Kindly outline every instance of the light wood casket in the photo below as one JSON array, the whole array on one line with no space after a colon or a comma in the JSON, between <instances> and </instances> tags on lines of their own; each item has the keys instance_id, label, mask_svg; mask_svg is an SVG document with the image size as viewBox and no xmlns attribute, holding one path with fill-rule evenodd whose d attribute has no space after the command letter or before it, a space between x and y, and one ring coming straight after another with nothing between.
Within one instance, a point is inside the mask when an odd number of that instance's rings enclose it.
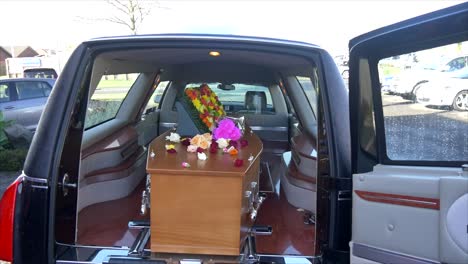
<instances>
[{"instance_id":1,"label":"light wood casket","mask_svg":"<svg viewBox=\"0 0 468 264\"><path fill-rule=\"evenodd\" d=\"M250 214L253 200L258 196L260 155L262 151L262 142L254 133L247 131L244 136L249 145L243 148L238 147L239 152L237 156L225 155L221 149L215 154L205 151L208 159L204 161L198 160L196 153L188 153L185 146L179 143L174 145L177 153L167 153L164 146L171 143L164 138L171 133L168 131L157 138L150 144L147 167L147 171L151 176L151 252L158 252L227 255L238 255L248 232L253 223ZM234 167L235 158L243 159L243 167ZM192 167L182 168L182 162L188 162ZM252 154L253 161L248 160ZM152 151L155 155L152 159L151 155Z\"/></svg>"}]
</instances>

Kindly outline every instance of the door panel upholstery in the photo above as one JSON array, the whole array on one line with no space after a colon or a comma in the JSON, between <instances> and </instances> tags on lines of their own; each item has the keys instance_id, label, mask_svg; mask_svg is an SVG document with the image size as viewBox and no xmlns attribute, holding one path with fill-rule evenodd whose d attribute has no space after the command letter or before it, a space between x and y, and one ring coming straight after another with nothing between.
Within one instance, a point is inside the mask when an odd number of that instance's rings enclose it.
<instances>
[{"instance_id":1,"label":"door panel upholstery","mask_svg":"<svg viewBox=\"0 0 468 264\"><path fill-rule=\"evenodd\" d=\"M440 179L440 191L441 195L440 204L440 252L441 262L450 263L468 263L468 177L448 177Z\"/></svg>"},{"instance_id":2,"label":"door panel upholstery","mask_svg":"<svg viewBox=\"0 0 468 264\"><path fill-rule=\"evenodd\" d=\"M353 175L353 237L352 241L354 245L371 247L387 251L394 255L398 253L391 253L396 252L429 262L439 262L460 263L468 259L468 254L462 248L454 246L455 242L447 230L447 213L453 202L468 192L468 179L457 176L460 169L454 168L440 168L389 166L377 165L372 172ZM466 233L466 222L463 227L456 231ZM353 254L353 256L365 257Z\"/></svg>"}]
</instances>

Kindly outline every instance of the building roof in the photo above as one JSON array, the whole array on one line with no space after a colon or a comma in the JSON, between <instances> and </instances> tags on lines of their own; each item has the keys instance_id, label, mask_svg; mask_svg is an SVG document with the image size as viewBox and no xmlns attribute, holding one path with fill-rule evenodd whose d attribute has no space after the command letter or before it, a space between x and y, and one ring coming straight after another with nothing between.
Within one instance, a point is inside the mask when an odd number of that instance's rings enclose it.
<instances>
[{"instance_id":1,"label":"building roof","mask_svg":"<svg viewBox=\"0 0 468 264\"><path fill-rule=\"evenodd\" d=\"M40 54L38 51L30 46L0 46L0 48L4 50L6 52L11 56L17 57L19 55L27 49L29 48L36 52L36 53ZM13 55L12 53L13 51Z\"/></svg>"}]
</instances>

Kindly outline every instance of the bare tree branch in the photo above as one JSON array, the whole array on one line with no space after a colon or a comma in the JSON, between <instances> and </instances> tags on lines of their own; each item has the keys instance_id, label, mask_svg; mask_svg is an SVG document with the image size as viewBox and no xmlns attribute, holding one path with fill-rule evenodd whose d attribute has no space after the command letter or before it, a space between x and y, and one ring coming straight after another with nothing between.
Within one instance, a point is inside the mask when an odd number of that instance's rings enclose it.
<instances>
[{"instance_id":1,"label":"bare tree branch","mask_svg":"<svg viewBox=\"0 0 468 264\"><path fill-rule=\"evenodd\" d=\"M158 0L143 0L145 1L138 0L106 0L107 5L108 4L120 14L102 18L91 18L75 17L75 21L81 22L88 21L104 21L117 24L126 26L135 36L138 32L139 28L144 21L151 13L154 8L161 9L169 9L161 6Z\"/></svg>"}]
</instances>

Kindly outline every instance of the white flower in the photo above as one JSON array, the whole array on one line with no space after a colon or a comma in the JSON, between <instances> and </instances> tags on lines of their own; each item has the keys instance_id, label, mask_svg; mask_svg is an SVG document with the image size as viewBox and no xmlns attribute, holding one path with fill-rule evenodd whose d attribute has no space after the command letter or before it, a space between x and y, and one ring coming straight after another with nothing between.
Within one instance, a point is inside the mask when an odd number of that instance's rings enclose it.
<instances>
[{"instance_id":1,"label":"white flower","mask_svg":"<svg viewBox=\"0 0 468 264\"><path fill-rule=\"evenodd\" d=\"M219 138L216 142L218 143L218 147L221 149L223 149L227 147L229 143L228 140L227 140L223 138Z\"/></svg>"},{"instance_id":2,"label":"white flower","mask_svg":"<svg viewBox=\"0 0 468 264\"><path fill-rule=\"evenodd\" d=\"M206 154L202 152L198 152L200 153L197 153L198 159L201 160L206 160L207 158Z\"/></svg>"},{"instance_id":3,"label":"white flower","mask_svg":"<svg viewBox=\"0 0 468 264\"><path fill-rule=\"evenodd\" d=\"M179 143L180 141L180 135L178 133L174 133L172 132L171 131L170 136L166 136L166 140L168 140L175 143Z\"/></svg>"}]
</instances>

